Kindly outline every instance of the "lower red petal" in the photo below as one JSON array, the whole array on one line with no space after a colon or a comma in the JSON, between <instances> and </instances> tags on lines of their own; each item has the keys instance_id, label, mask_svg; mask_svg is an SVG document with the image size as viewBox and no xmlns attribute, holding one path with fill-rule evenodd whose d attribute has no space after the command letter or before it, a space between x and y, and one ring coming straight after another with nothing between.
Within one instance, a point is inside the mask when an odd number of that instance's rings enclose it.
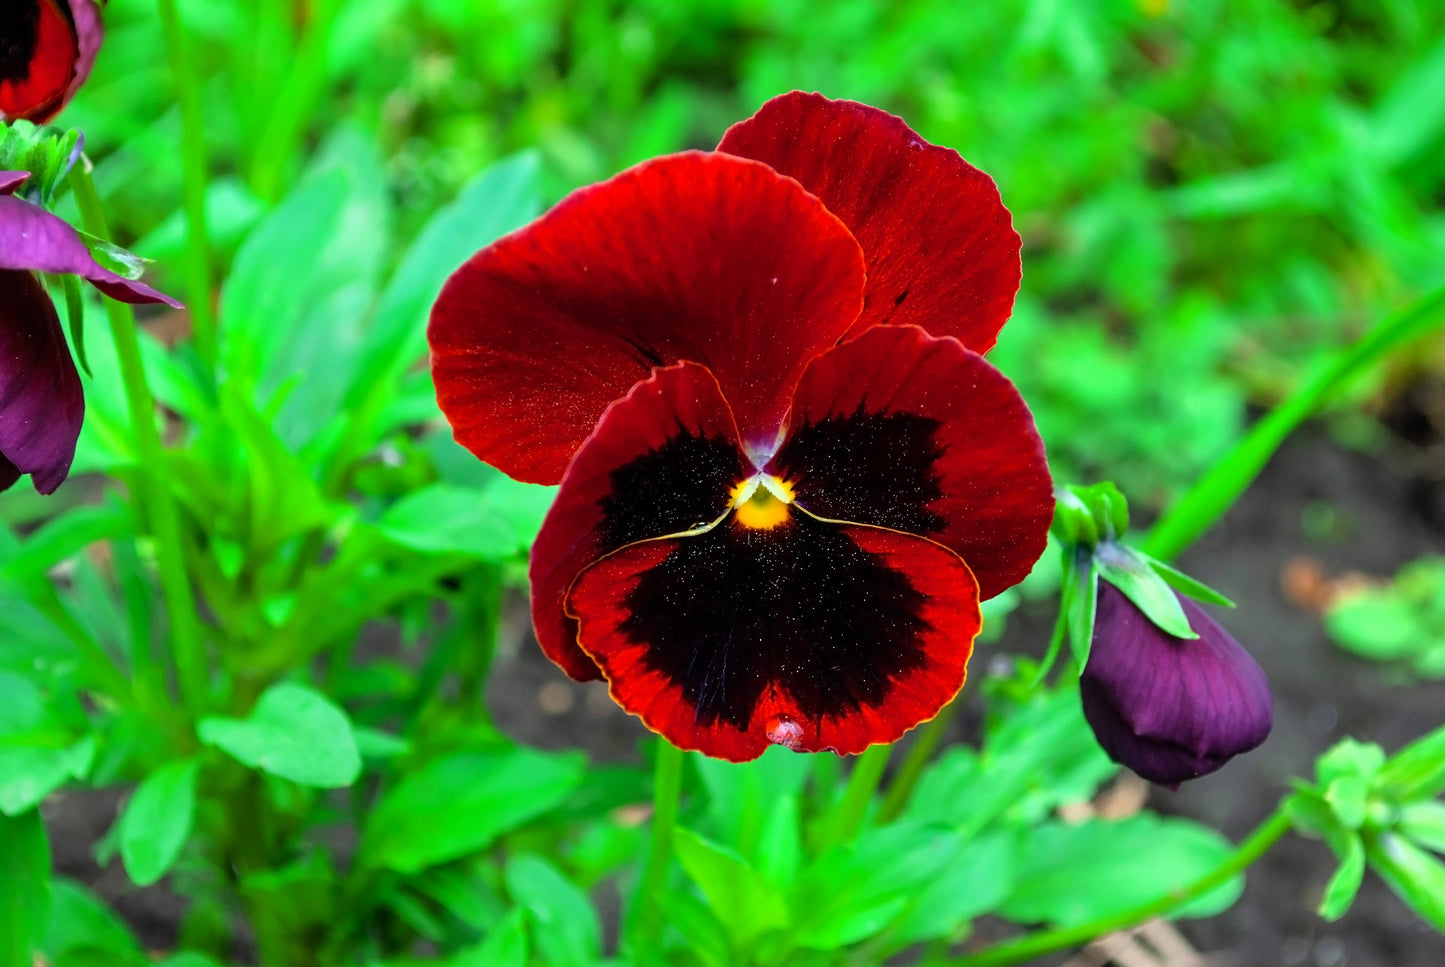
<instances>
[{"instance_id":1,"label":"lower red petal","mask_svg":"<svg viewBox=\"0 0 1445 967\"><path fill-rule=\"evenodd\" d=\"M728 509L730 488L753 471L739 450L734 419L711 372L697 364L685 363L659 370L606 410L596 429L572 461L534 545L530 565L534 629L545 653L575 680L599 678L595 663L576 645L577 623L564 613L565 594L579 572L605 554L636 541L672 534L715 521Z\"/></svg>"},{"instance_id":2,"label":"lower red petal","mask_svg":"<svg viewBox=\"0 0 1445 967\"><path fill-rule=\"evenodd\" d=\"M980 620L976 582L959 557L931 541L880 528L823 522L795 510L786 524L764 530L746 528L734 518L705 533L633 544L585 570L567 597L568 611L579 620L579 643L601 666L617 702L675 745L733 761L753 760L773 743L801 750L856 754L872 744L891 742L935 713L961 689Z\"/></svg>"}]
</instances>

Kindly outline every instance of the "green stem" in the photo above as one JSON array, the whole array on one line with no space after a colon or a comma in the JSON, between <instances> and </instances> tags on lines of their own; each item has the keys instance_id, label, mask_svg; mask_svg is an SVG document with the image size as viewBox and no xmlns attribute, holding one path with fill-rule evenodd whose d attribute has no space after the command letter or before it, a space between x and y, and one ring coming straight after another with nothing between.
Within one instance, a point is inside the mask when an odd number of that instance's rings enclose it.
<instances>
[{"instance_id":1,"label":"green stem","mask_svg":"<svg viewBox=\"0 0 1445 967\"><path fill-rule=\"evenodd\" d=\"M887 823L896 818L907 805L915 786L963 704L958 696L936 714L922 729L899 770L887 789L878 812L878 823Z\"/></svg>"},{"instance_id":2,"label":"green stem","mask_svg":"<svg viewBox=\"0 0 1445 967\"><path fill-rule=\"evenodd\" d=\"M1445 287L1439 288L1380 321L1361 339L1337 355L1254 426L1151 530L1144 543L1145 552L1164 561L1172 558L1189 545L1221 516L1260 472L1284 439L1301 423L1341 393L1357 377L1398 348L1426 336L1445 323Z\"/></svg>"},{"instance_id":3,"label":"green stem","mask_svg":"<svg viewBox=\"0 0 1445 967\"><path fill-rule=\"evenodd\" d=\"M312 7L312 17L295 52L292 66L272 107L272 113L259 138L253 163L253 185L260 198L275 202L282 196L282 183L314 111L315 105L325 81L326 56L331 28L342 5L341 0L320 0Z\"/></svg>"},{"instance_id":4,"label":"green stem","mask_svg":"<svg viewBox=\"0 0 1445 967\"><path fill-rule=\"evenodd\" d=\"M820 851L849 842L859 831L887 765L892 749L890 743L869 746L856 760L842 798L824 822L822 838L819 844Z\"/></svg>"},{"instance_id":5,"label":"green stem","mask_svg":"<svg viewBox=\"0 0 1445 967\"><path fill-rule=\"evenodd\" d=\"M185 566L179 514L164 477L164 450L156 423L155 402L147 382L134 316L129 306L106 297L104 302L115 344L139 462L137 479L148 513L156 545L157 562L169 620L173 654L183 703L194 714L204 706L206 687L205 660L190 582ZM76 165L69 178L86 231L103 239L109 236L104 214L86 163Z\"/></svg>"},{"instance_id":6,"label":"green stem","mask_svg":"<svg viewBox=\"0 0 1445 967\"><path fill-rule=\"evenodd\" d=\"M1240 873L1258 859L1292 827L1280 806L1276 808L1236 849L1220 866L1186 886L1171 892L1165 896L1122 913L1100 918L1075 927L1047 930L993 946L948 962L948 967L999 967L1024 962L1050 953L1084 944L1108 933L1138 925L1157 917L1166 915L1218 887Z\"/></svg>"},{"instance_id":7,"label":"green stem","mask_svg":"<svg viewBox=\"0 0 1445 967\"><path fill-rule=\"evenodd\" d=\"M111 658L69 612L52 585L47 581L40 592L32 597L32 602L76 647L83 659L83 666L96 688L121 705L131 705L135 699L133 689Z\"/></svg>"},{"instance_id":8,"label":"green stem","mask_svg":"<svg viewBox=\"0 0 1445 967\"><path fill-rule=\"evenodd\" d=\"M631 939L636 944L638 929L645 929L651 939L657 936L665 919L662 912L662 896L666 888L680 801L684 753L665 739L659 738L655 763L654 808L651 825L650 846L629 920Z\"/></svg>"},{"instance_id":9,"label":"green stem","mask_svg":"<svg viewBox=\"0 0 1445 967\"><path fill-rule=\"evenodd\" d=\"M216 327L212 303L210 272L210 254L205 205L207 182L207 166L202 109L200 99L201 80L195 73L186 38L177 13L175 0L158 0L159 15L164 27L182 128L183 198L187 221L186 271L187 275L187 298L196 349L204 361L213 365L216 358Z\"/></svg>"}]
</instances>

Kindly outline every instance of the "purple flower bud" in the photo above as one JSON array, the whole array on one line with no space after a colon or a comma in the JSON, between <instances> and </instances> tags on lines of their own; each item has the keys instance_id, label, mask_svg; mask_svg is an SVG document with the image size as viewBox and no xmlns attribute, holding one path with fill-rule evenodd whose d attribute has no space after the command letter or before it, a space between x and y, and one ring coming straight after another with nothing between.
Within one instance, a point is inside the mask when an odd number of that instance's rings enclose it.
<instances>
[{"instance_id":1,"label":"purple flower bud","mask_svg":"<svg viewBox=\"0 0 1445 967\"><path fill-rule=\"evenodd\" d=\"M1110 757L1151 781L1170 786L1215 771L1235 755L1248 751L1263 743L1272 726L1272 699L1263 672L1243 647L1193 601L1180 595L1181 603L1198 640L1178 639L1155 626L1123 593L1106 581L1100 581L1091 654L1080 681L1083 710L1098 740Z\"/></svg>"},{"instance_id":2,"label":"purple flower bud","mask_svg":"<svg viewBox=\"0 0 1445 967\"><path fill-rule=\"evenodd\" d=\"M83 389L50 298L35 276L27 271L0 270L0 490L8 489L23 474L31 474L36 491L46 495L54 491L69 473L84 413Z\"/></svg>"}]
</instances>

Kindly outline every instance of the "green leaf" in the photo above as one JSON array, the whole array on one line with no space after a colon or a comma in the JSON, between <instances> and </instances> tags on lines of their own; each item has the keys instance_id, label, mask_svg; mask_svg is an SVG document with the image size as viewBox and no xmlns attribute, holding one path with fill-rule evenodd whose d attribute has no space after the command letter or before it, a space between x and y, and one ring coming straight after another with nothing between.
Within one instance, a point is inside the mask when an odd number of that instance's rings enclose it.
<instances>
[{"instance_id":1,"label":"green leaf","mask_svg":"<svg viewBox=\"0 0 1445 967\"><path fill-rule=\"evenodd\" d=\"M1399 833L1421 846L1435 852L1445 854L1445 804L1437 800L1428 800L1409 804L1401 808L1396 828Z\"/></svg>"},{"instance_id":2,"label":"green leaf","mask_svg":"<svg viewBox=\"0 0 1445 967\"><path fill-rule=\"evenodd\" d=\"M551 865L538 857L524 854L511 860L506 867L504 878L507 889L516 902L526 910L535 927L533 935L541 960L551 967L593 967L601 958L601 927L596 912L586 896Z\"/></svg>"},{"instance_id":3,"label":"green leaf","mask_svg":"<svg viewBox=\"0 0 1445 967\"><path fill-rule=\"evenodd\" d=\"M971 919L993 911L1012 894L1017 877L1021 850L1021 838L1013 830L999 830L959 843L958 849L935 878L910 898L904 911L890 929L889 939L905 944L956 937Z\"/></svg>"},{"instance_id":4,"label":"green leaf","mask_svg":"<svg viewBox=\"0 0 1445 967\"><path fill-rule=\"evenodd\" d=\"M51 870L50 849L44 825L38 810L33 808L12 817L0 814L0 967L33 967L35 949L40 945L51 902Z\"/></svg>"},{"instance_id":5,"label":"green leaf","mask_svg":"<svg viewBox=\"0 0 1445 967\"><path fill-rule=\"evenodd\" d=\"M17 816L33 808L51 792L73 778L80 778L88 774L95 753L95 738L88 734L75 741L66 727L54 717L44 694L29 680L13 673L0 671L0 814Z\"/></svg>"},{"instance_id":6,"label":"green leaf","mask_svg":"<svg viewBox=\"0 0 1445 967\"><path fill-rule=\"evenodd\" d=\"M487 561L505 561L527 552L556 493L556 488L516 482L498 473L485 487L478 489L437 482L414 492L393 504L376 523L377 530L394 542L425 553L459 553Z\"/></svg>"},{"instance_id":7,"label":"green leaf","mask_svg":"<svg viewBox=\"0 0 1445 967\"><path fill-rule=\"evenodd\" d=\"M1366 842L1367 859L1370 865L1405 903L1436 930L1445 932L1445 865L1429 853L1402 837L1388 832Z\"/></svg>"},{"instance_id":8,"label":"green leaf","mask_svg":"<svg viewBox=\"0 0 1445 967\"><path fill-rule=\"evenodd\" d=\"M41 576L50 568L99 541L121 536L131 530L131 518L125 507L112 500L100 506L84 505L69 510L40 527L24 541L20 549L0 569L0 577L19 579Z\"/></svg>"},{"instance_id":9,"label":"green leaf","mask_svg":"<svg viewBox=\"0 0 1445 967\"><path fill-rule=\"evenodd\" d=\"M1429 638L1429 631L1423 627L1416 607L1393 592L1392 588L1377 590L1365 590L1347 597L1330 608L1325 616L1325 628L1330 637L1343 648L1360 656L1381 661L1396 660L1411 657Z\"/></svg>"},{"instance_id":10,"label":"green leaf","mask_svg":"<svg viewBox=\"0 0 1445 967\"><path fill-rule=\"evenodd\" d=\"M1168 585L1186 596L1199 601L1229 608L1235 608L1234 601L1210 587L1163 562L1141 554L1152 568Z\"/></svg>"},{"instance_id":11,"label":"green leaf","mask_svg":"<svg viewBox=\"0 0 1445 967\"><path fill-rule=\"evenodd\" d=\"M438 759L405 777L384 795L368 817L363 833L359 862L366 866L413 874L426 867L465 856L485 848L499 836L541 816L561 803L583 779L586 765L581 757L553 755L517 748L499 752L458 754Z\"/></svg>"},{"instance_id":12,"label":"green leaf","mask_svg":"<svg viewBox=\"0 0 1445 967\"><path fill-rule=\"evenodd\" d=\"M42 950L51 962L60 965L76 963L80 957L87 957L86 963L106 964L115 967L138 967L151 964L124 922L88 890L71 880L59 878L54 881L49 918Z\"/></svg>"},{"instance_id":13,"label":"green leaf","mask_svg":"<svg viewBox=\"0 0 1445 967\"><path fill-rule=\"evenodd\" d=\"M658 898L662 911L669 926L679 932L686 942L688 951L697 957L708 967L734 967L738 962L728 931L709 906L690 891L682 890L665 890Z\"/></svg>"},{"instance_id":14,"label":"green leaf","mask_svg":"<svg viewBox=\"0 0 1445 967\"><path fill-rule=\"evenodd\" d=\"M345 713L323 695L306 686L283 682L266 689L247 718L208 717L199 721L197 733L203 743L220 749L248 766L303 785L324 788L337 788L351 785L360 774L361 763L351 725Z\"/></svg>"},{"instance_id":15,"label":"green leaf","mask_svg":"<svg viewBox=\"0 0 1445 967\"><path fill-rule=\"evenodd\" d=\"M474 252L507 232L526 224L540 211L539 160L535 153L529 151L495 163L469 184L452 204L439 211L418 235L386 287L364 339L360 361L345 402L353 407L377 385L390 385L396 375L425 354L426 317L446 278Z\"/></svg>"},{"instance_id":16,"label":"green leaf","mask_svg":"<svg viewBox=\"0 0 1445 967\"><path fill-rule=\"evenodd\" d=\"M58 276L66 307L67 325L71 344L74 350L76 360L81 370L88 376L93 376L88 359L84 335L84 302L78 277L71 274Z\"/></svg>"},{"instance_id":17,"label":"green leaf","mask_svg":"<svg viewBox=\"0 0 1445 967\"><path fill-rule=\"evenodd\" d=\"M1358 776L1342 776L1330 782L1326 789L1324 799L1343 827L1350 830L1358 830L1363 824L1367 814L1372 789L1371 782Z\"/></svg>"},{"instance_id":18,"label":"green leaf","mask_svg":"<svg viewBox=\"0 0 1445 967\"><path fill-rule=\"evenodd\" d=\"M800 873L792 898L795 924L791 937L799 946L830 951L877 934L903 913L922 890L960 853L965 838L952 830L901 822L867 831L852 842L825 853Z\"/></svg>"},{"instance_id":19,"label":"green leaf","mask_svg":"<svg viewBox=\"0 0 1445 967\"><path fill-rule=\"evenodd\" d=\"M1357 834L1341 838L1344 847L1339 866L1326 885L1319 908L1319 915L1327 921L1336 921L1348 911L1362 883L1366 865L1365 850L1361 839Z\"/></svg>"},{"instance_id":20,"label":"green leaf","mask_svg":"<svg viewBox=\"0 0 1445 967\"><path fill-rule=\"evenodd\" d=\"M157 882L173 865L190 834L195 813L197 764L193 759L169 763L152 773L136 788L120 820L120 853L127 872L136 885L145 886Z\"/></svg>"},{"instance_id":21,"label":"green leaf","mask_svg":"<svg viewBox=\"0 0 1445 967\"><path fill-rule=\"evenodd\" d=\"M447 967L527 967L529 952L525 912L517 907L486 934L485 940L480 944L462 951L446 961Z\"/></svg>"},{"instance_id":22,"label":"green leaf","mask_svg":"<svg viewBox=\"0 0 1445 967\"><path fill-rule=\"evenodd\" d=\"M1390 758L1380 771L1381 782L1400 800L1405 801L1434 797L1445 791L1445 726L1441 726L1406 746Z\"/></svg>"},{"instance_id":23,"label":"green leaf","mask_svg":"<svg viewBox=\"0 0 1445 967\"><path fill-rule=\"evenodd\" d=\"M780 798L800 794L811 772L811 759L781 747L771 747L758 759L745 763L735 763L694 754L688 757L707 791L707 809L718 841L747 858L764 861L758 843L762 826L769 811Z\"/></svg>"},{"instance_id":24,"label":"green leaf","mask_svg":"<svg viewBox=\"0 0 1445 967\"><path fill-rule=\"evenodd\" d=\"M1106 542L1099 545L1094 558L1101 578L1108 581L1123 593L1156 627L1179 639L1198 639L1198 634L1191 628L1179 599L1160 575L1151 567L1148 559L1124 545L1113 542Z\"/></svg>"},{"instance_id":25,"label":"green leaf","mask_svg":"<svg viewBox=\"0 0 1445 967\"><path fill-rule=\"evenodd\" d=\"M685 828L677 828L674 843L679 862L687 874L702 891L717 919L726 926L735 944L744 945L765 931L785 927L788 922L788 908L784 894L736 852L712 842Z\"/></svg>"},{"instance_id":26,"label":"green leaf","mask_svg":"<svg viewBox=\"0 0 1445 967\"><path fill-rule=\"evenodd\" d=\"M1071 553L1066 551L1062 607L1066 609L1070 650L1080 674L1087 664L1091 649L1097 606L1097 588L1099 573L1092 554L1081 549Z\"/></svg>"},{"instance_id":27,"label":"green leaf","mask_svg":"<svg viewBox=\"0 0 1445 967\"><path fill-rule=\"evenodd\" d=\"M1193 882L1220 866L1233 852L1229 843L1213 831L1188 821L1140 814L1119 821L1091 820L1072 825L1055 822L1042 823L1028 838L1015 890L999 911L1001 916L1023 923L1045 922L1055 926L1073 926L1118 913L1161 898ZM1178 911L1181 916L1205 916L1230 907L1242 890L1243 880L1238 876Z\"/></svg>"}]
</instances>

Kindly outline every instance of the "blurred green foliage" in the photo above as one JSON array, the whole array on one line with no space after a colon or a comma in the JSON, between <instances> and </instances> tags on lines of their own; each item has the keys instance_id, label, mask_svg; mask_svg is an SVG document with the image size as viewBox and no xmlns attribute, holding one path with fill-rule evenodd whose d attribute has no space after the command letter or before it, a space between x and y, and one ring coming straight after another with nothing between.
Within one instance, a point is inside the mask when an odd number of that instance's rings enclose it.
<instances>
[{"instance_id":1,"label":"blurred green foliage","mask_svg":"<svg viewBox=\"0 0 1445 967\"><path fill-rule=\"evenodd\" d=\"M186 0L180 6L213 75L204 95L212 164L226 175L211 188L213 232L221 258L299 169L301 150L343 120L368 130L382 152L404 239L486 164L525 146L541 149L548 198L666 150L713 146L723 130L771 95L796 87L866 101L898 112L929 140L954 147L997 179L1025 239L1025 279L1016 314L993 358L1018 381L1036 411L1060 478L1109 474L1148 508L1195 475L1237 435L1248 403L1277 400L1317 356L1357 335L1371 318L1427 286L1444 263L1445 7L1428 0L1286 3L1269 0L1002 0L992 3L760 0L470 0ZM180 247L178 123L162 41L149 0L114 0L108 11L110 45L66 120L85 129L113 215L148 256L169 256Z\"/></svg>"}]
</instances>

